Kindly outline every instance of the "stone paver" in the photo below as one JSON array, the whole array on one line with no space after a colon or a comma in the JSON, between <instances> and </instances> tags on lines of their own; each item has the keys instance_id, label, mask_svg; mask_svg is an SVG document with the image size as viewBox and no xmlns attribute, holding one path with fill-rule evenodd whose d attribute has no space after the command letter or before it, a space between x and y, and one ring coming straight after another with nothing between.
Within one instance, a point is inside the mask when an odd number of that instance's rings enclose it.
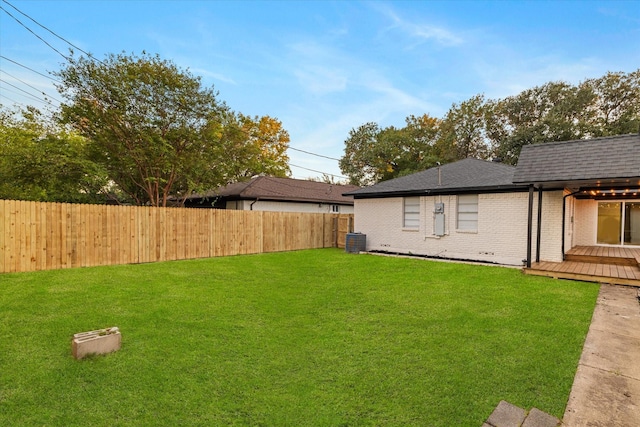
<instances>
[{"instance_id":1,"label":"stone paver","mask_svg":"<svg viewBox=\"0 0 640 427\"><path fill-rule=\"evenodd\" d=\"M560 420L536 408L532 408L527 417L521 427L556 427L560 424Z\"/></svg>"},{"instance_id":2,"label":"stone paver","mask_svg":"<svg viewBox=\"0 0 640 427\"><path fill-rule=\"evenodd\" d=\"M485 423L493 427L520 427L522 424L526 416L526 411L516 406L505 401L501 401Z\"/></svg>"}]
</instances>

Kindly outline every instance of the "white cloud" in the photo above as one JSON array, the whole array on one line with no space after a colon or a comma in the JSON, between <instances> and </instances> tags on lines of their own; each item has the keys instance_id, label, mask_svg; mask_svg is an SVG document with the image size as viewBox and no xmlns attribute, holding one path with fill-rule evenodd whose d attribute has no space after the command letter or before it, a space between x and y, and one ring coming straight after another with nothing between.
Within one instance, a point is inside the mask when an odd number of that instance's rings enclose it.
<instances>
[{"instance_id":1,"label":"white cloud","mask_svg":"<svg viewBox=\"0 0 640 427\"><path fill-rule=\"evenodd\" d=\"M195 68L192 70L195 74L205 76L216 80L235 85L238 83L233 79L224 75L224 74L212 72L205 69L199 68Z\"/></svg>"},{"instance_id":2,"label":"white cloud","mask_svg":"<svg viewBox=\"0 0 640 427\"><path fill-rule=\"evenodd\" d=\"M379 6L375 8L393 23L385 31L397 30L407 36L414 41L412 47L426 42L433 41L442 46L454 46L462 44L465 40L459 35L442 26L424 23L415 22L401 17L388 6Z\"/></svg>"},{"instance_id":3,"label":"white cloud","mask_svg":"<svg viewBox=\"0 0 640 427\"><path fill-rule=\"evenodd\" d=\"M348 79L341 70L336 68L322 67L324 66L309 64L311 65L303 65L294 69L293 73L298 80L300 84L312 93L321 95L333 92L344 91L346 88Z\"/></svg>"},{"instance_id":4,"label":"white cloud","mask_svg":"<svg viewBox=\"0 0 640 427\"><path fill-rule=\"evenodd\" d=\"M345 62L347 61L346 57L341 51L334 49L330 46L324 45L312 40L309 40L287 45L288 51L287 67L291 69L291 72L301 86L312 94L319 95L323 95L335 92L345 91L348 83L348 75L344 67L348 66Z\"/></svg>"},{"instance_id":5,"label":"white cloud","mask_svg":"<svg viewBox=\"0 0 640 427\"><path fill-rule=\"evenodd\" d=\"M550 82L562 81L572 84L576 84L588 78L601 76L607 71L606 66L596 58L592 57L569 58L559 54L550 53L537 56L527 56L523 53L507 49L500 49L500 52L486 52L485 58L476 58L470 62L470 68L478 80L478 92L482 91L490 98L500 98L515 95L527 89Z\"/></svg>"}]
</instances>

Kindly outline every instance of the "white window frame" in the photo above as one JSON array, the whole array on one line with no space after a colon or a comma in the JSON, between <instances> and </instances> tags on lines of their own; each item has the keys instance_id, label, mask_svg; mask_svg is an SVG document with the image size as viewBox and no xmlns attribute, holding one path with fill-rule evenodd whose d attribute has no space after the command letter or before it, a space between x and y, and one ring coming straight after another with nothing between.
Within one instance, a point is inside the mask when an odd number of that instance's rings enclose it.
<instances>
[{"instance_id":1,"label":"white window frame","mask_svg":"<svg viewBox=\"0 0 640 427\"><path fill-rule=\"evenodd\" d=\"M420 226L420 217L421 203L419 195L418 197L407 197L403 198L403 220L402 224L405 229L417 230Z\"/></svg>"},{"instance_id":2,"label":"white window frame","mask_svg":"<svg viewBox=\"0 0 640 427\"><path fill-rule=\"evenodd\" d=\"M457 231L466 232L477 232L478 228L478 211L479 213L478 204L478 194L465 194L457 196L457 214L456 227Z\"/></svg>"}]
</instances>

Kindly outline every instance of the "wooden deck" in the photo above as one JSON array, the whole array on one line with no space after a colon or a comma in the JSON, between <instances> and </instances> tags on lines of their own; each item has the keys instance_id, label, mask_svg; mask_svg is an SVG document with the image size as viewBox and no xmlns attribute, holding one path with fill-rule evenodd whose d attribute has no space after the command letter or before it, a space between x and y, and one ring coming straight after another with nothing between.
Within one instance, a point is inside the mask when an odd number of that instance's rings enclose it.
<instances>
[{"instance_id":1,"label":"wooden deck","mask_svg":"<svg viewBox=\"0 0 640 427\"><path fill-rule=\"evenodd\" d=\"M549 277L584 281L604 283L628 285L640 287L640 249L633 248L590 246L577 246L567 252L564 262L546 262L532 263L531 268L524 268L525 274L540 275Z\"/></svg>"}]
</instances>

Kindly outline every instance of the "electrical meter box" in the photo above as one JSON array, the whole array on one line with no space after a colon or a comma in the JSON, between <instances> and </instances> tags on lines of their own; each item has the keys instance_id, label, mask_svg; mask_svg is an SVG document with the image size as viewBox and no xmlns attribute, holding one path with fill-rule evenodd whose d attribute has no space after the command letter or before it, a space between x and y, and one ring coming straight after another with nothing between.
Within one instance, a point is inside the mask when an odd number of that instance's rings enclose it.
<instances>
[{"instance_id":1,"label":"electrical meter box","mask_svg":"<svg viewBox=\"0 0 640 427\"><path fill-rule=\"evenodd\" d=\"M444 203L434 203L434 234L437 236L441 236L445 235L445 222L444 207Z\"/></svg>"}]
</instances>

